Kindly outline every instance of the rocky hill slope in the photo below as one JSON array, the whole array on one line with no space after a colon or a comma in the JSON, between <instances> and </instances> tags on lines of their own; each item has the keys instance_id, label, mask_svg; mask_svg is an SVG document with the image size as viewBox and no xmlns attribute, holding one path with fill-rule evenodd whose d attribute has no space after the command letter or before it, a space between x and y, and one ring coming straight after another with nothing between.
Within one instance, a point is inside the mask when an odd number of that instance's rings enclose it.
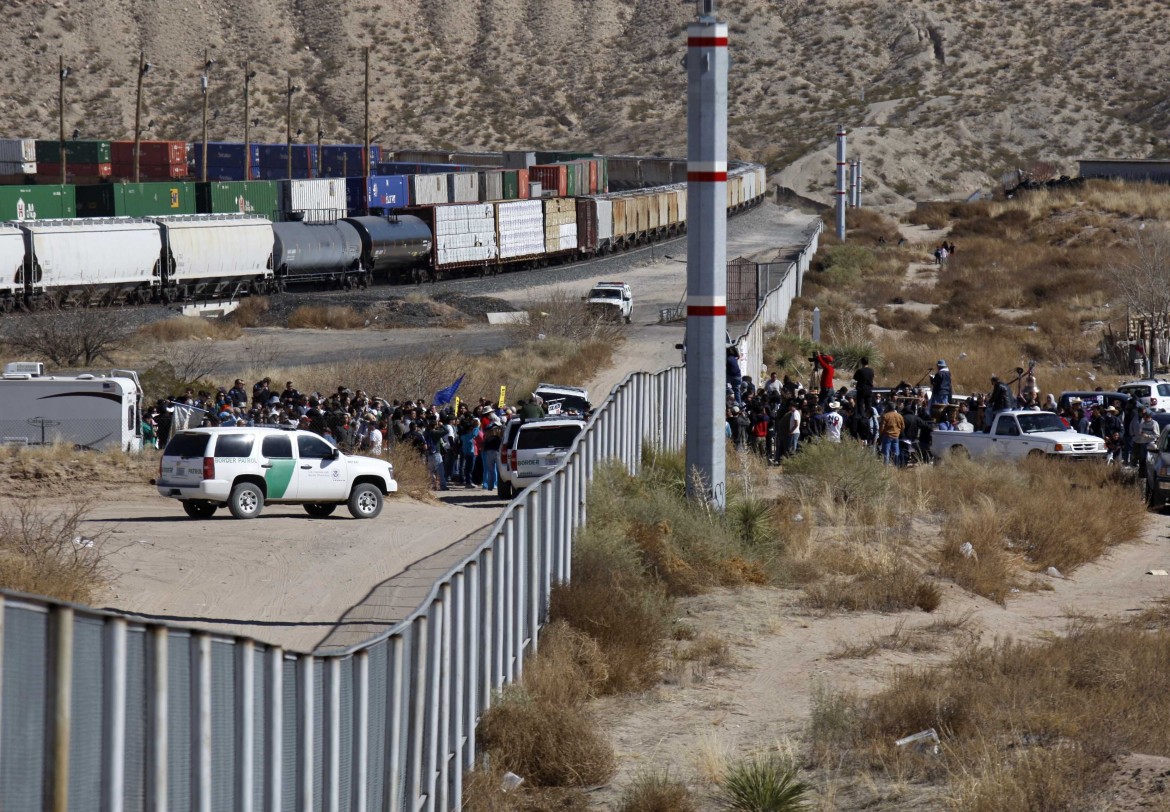
<instances>
[{"instance_id":1,"label":"rocky hill slope","mask_svg":"<svg viewBox=\"0 0 1170 812\"><path fill-rule=\"evenodd\" d=\"M286 78L304 90L293 96L293 128L312 141L319 116L326 140L360 140L362 132L362 47L372 48L372 136L384 146L557 147L681 154L685 148L685 77L680 62L693 5L673 0L261 0L8 0L0 40L8 81L3 90L7 134L48 136L57 132L57 59L62 53L73 72L66 86L66 129L91 137L130 137L133 127L135 72L139 48L156 67L144 81L146 136L197 139L201 130L199 81L205 48L216 61L211 74L212 139L241 140L243 132L243 60L258 72L251 88L255 139L284 140ZM732 55L730 128L732 155L765 160L783 184L824 200L831 187L832 130L839 121L855 130L851 147L867 161L867 202L896 205L927 197L962 196L991 184L1001 171L1043 159L1071 172L1079 155L1166 155L1170 105L1158 88L1170 26L1165 0L965 0L727 0L720 15L731 24Z\"/></svg>"}]
</instances>

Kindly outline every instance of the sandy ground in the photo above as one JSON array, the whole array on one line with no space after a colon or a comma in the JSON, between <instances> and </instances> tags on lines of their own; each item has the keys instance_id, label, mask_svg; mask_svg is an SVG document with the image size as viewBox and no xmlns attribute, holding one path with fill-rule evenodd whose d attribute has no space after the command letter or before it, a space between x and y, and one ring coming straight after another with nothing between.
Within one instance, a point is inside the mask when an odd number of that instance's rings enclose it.
<instances>
[{"instance_id":1,"label":"sandy ground","mask_svg":"<svg viewBox=\"0 0 1170 812\"><path fill-rule=\"evenodd\" d=\"M110 565L118 578L105 603L111 608L195 624L229 634L248 635L298 650L345 648L403 616L424 599L435 578L459 560L497 517L502 504L491 494L454 491L439 505L424 505L400 496L390 500L380 518L369 522L352 521L344 510L325 520L310 519L299 506L269 507L258 521L234 521L225 510L206 521L189 520L176 502L160 497L146 484L104 497L89 525L109 532ZM596 403L632 370L655 370L679 363L684 323L658 325L658 309L678 304L686 288L685 242L652 252L621 276L635 289L634 320L611 368L597 371L588 387ZM359 331L289 331L281 335L282 351L294 354L353 352L359 345L404 354L457 338L471 350L502 339L501 329L484 326L458 330L399 330L371 333ZM729 239L729 258L796 244L811 218L770 204L753 227ZM508 295L519 304L565 283L529 285ZM572 289L582 289L613 274L604 270L573 280Z\"/></svg>"},{"instance_id":2,"label":"sandy ground","mask_svg":"<svg viewBox=\"0 0 1170 812\"><path fill-rule=\"evenodd\" d=\"M758 588L734 592L722 591L683 602L683 620L728 640L734 662L728 667L670 672L670 682L641 697L605 699L594 704L619 754L620 771L611 784L593 793L599 809L616 809L621 789L641 771L666 769L705 792L712 787L704 779L713 756L738 757L766 747L798 748L807 724L813 696L819 686L865 694L879 688L893 666L920 666L943 661L959 641L977 633L986 642L999 637L1034 641L1063 631L1071 615L1124 620L1156 599L1170 597L1170 578L1147 575L1148 570L1170 568L1170 518L1152 517L1142 542L1116 548L1107 558L1079 569L1069 578L1046 578L1053 590L1013 595L1005 608L947 584L942 605L936 613L812 615L796 606L797 592ZM821 809L929 810L944 806L933 790L919 785L858 786L853 775L829 776ZM834 658L844 643L854 644L892 633L900 623L908 630L927 625L939 617L969 618L962 630L942 638L943 646L937 653L884 652L862 659ZM1159 796L1154 780L1170 762L1137 755L1124 763L1133 779L1116 780L1110 810L1158 808L1139 805ZM720 808L705 793L701 809Z\"/></svg>"}]
</instances>

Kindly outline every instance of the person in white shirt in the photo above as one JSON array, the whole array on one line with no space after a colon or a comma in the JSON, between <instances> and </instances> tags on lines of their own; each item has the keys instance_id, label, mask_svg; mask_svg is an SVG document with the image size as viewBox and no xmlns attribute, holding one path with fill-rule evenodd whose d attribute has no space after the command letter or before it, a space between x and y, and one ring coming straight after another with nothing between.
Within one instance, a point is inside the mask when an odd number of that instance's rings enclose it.
<instances>
[{"instance_id":1,"label":"person in white shirt","mask_svg":"<svg viewBox=\"0 0 1170 812\"><path fill-rule=\"evenodd\" d=\"M828 405L829 410L823 417L826 429L826 435L829 440L833 442L840 442L843 419L839 413L841 404L836 401L831 401Z\"/></svg>"},{"instance_id":2,"label":"person in white shirt","mask_svg":"<svg viewBox=\"0 0 1170 812\"><path fill-rule=\"evenodd\" d=\"M383 434L375 421L369 425L368 434L369 450L372 455L381 455L383 448Z\"/></svg>"}]
</instances>

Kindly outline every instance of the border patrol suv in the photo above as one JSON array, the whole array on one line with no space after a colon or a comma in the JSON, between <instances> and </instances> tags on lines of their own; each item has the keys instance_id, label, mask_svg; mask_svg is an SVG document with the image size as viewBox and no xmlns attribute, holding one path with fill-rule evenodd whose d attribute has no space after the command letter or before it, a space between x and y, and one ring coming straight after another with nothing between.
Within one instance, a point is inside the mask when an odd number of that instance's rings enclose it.
<instances>
[{"instance_id":1,"label":"border patrol suv","mask_svg":"<svg viewBox=\"0 0 1170 812\"><path fill-rule=\"evenodd\" d=\"M507 425L498 463L498 496L503 499L512 499L515 494L555 469L567 455L572 444L585 427L585 418L568 416L509 421Z\"/></svg>"},{"instance_id":2,"label":"border patrol suv","mask_svg":"<svg viewBox=\"0 0 1170 812\"><path fill-rule=\"evenodd\" d=\"M383 497L398 490L392 465L376 458L343 455L336 446L312 432L259 427L213 428L183 430L170 439L161 458L157 487L160 495L180 500L187 515L193 518L208 518L225 505L238 520L258 517L267 503L301 504L311 517L328 517L338 505L345 504L354 518L372 519L382 510Z\"/></svg>"}]
</instances>

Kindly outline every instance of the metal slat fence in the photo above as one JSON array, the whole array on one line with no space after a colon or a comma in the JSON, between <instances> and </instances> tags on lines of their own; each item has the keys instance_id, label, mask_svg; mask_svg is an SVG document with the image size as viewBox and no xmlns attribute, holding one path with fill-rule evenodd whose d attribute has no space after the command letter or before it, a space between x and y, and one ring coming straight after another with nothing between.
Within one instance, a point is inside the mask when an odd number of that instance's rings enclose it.
<instances>
[{"instance_id":1,"label":"metal slat fence","mask_svg":"<svg viewBox=\"0 0 1170 812\"><path fill-rule=\"evenodd\" d=\"M444 812L460 808L463 774L475 761L474 725L500 688L521 677L525 656L536 651L552 585L570 579L572 534L586 519L586 489L598 464L614 458L636 475L643 444L674 450L683 445L685 426L685 367L672 367L659 372L629 374L597 410L560 468L520 494L503 512L482 546L442 577L414 614L381 635L339 654L319 657L261 643L168 624L145 624L111 613L10 593L0 594L0 809L33 812L218 812L228 808L244 812ZM799 262L769 294L741 343L758 369L765 324L785 315L816 245L818 229Z\"/></svg>"}]
</instances>

